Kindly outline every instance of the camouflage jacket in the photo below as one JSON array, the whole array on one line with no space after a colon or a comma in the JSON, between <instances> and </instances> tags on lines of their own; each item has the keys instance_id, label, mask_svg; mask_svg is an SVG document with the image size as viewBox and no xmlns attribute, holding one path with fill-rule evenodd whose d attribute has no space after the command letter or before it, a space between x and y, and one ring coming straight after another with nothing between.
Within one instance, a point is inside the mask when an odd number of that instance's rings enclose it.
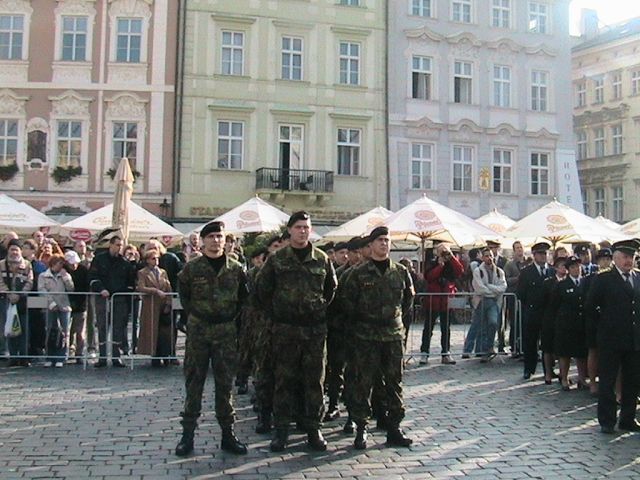
<instances>
[{"instance_id":1,"label":"camouflage jacket","mask_svg":"<svg viewBox=\"0 0 640 480\"><path fill-rule=\"evenodd\" d=\"M342 292L343 290L344 282L347 276L346 274L353 269L353 265L347 263L337 268L336 271L336 276L338 281L338 285L335 296L328 309L327 316L327 323L330 328L336 330L346 330L348 321L345 315L345 308L342 302L343 296Z\"/></svg>"},{"instance_id":2,"label":"camouflage jacket","mask_svg":"<svg viewBox=\"0 0 640 480\"><path fill-rule=\"evenodd\" d=\"M202 256L188 262L178 276L178 287L180 299L183 307L188 316L193 316L212 323L222 323L233 321L239 312L241 305L246 299L248 294L247 279L243 266L238 262L228 257L225 264L216 275L206 256Z\"/></svg>"},{"instance_id":3,"label":"camouflage jacket","mask_svg":"<svg viewBox=\"0 0 640 480\"><path fill-rule=\"evenodd\" d=\"M355 324L351 331L359 338L366 340L387 341L404 339L404 330L402 319L403 314L410 310L415 293L411 277L407 269L403 266L392 261L383 275L373 262L369 261L352 268L348 271L341 292L341 300L346 313Z\"/></svg>"},{"instance_id":4,"label":"camouflage jacket","mask_svg":"<svg viewBox=\"0 0 640 480\"><path fill-rule=\"evenodd\" d=\"M312 247L311 251L301 263L291 247L285 247L270 257L262 267L256 278L258 298L274 322L305 326L315 325L326 322L326 310L334 295L337 285L337 281L333 267L327 255L316 247Z\"/></svg>"}]
</instances>

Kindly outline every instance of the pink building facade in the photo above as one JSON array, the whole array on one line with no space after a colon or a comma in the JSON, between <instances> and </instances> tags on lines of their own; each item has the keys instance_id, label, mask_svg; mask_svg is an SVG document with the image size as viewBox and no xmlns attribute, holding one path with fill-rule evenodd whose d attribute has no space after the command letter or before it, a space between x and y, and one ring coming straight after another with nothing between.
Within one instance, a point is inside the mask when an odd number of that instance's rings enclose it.
<instances>
[{"instance_id":1,"label":"pink building facade","mask_svg":"<svg viewBox=\"0 0 640 480\"><path fill-rule=\"evenodd\" d=\"M120 159L127 156L136 176L134 199L144 207L158 214L171 216L174 146L176 58L178 2L171 0L0 0L0 190L49 214L88 212L111 201L115 185L111 177Z\"/></svg>"}]
</instances>

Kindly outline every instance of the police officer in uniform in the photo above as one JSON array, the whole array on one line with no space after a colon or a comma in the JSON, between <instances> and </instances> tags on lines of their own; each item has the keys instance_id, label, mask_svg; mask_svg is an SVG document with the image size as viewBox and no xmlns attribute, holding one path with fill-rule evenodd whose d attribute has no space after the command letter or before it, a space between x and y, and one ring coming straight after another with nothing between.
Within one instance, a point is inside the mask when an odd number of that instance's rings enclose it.
<instances>
[{"instance_id":1,"label":"police officer in uniform","mask_svg":"<svg viewBox=\"0 0 640 480\"><path fill-rule=\"evenodd\" d=\"M547 252L551 246L545 241L532 245L533 263L521 271L516 291L518 299L522 302L522 323L524 366L524 379L528 380L535 372L538 360L538 347L546 303L545 292L543 285L544 280L554 274L554 270L546 263Z\"/></svg>"},{"instance_id":2,"label":"police officer in uniform","mask_svg":"<svg viewBox=\"0 0 640 480\"><path fill-rule=\"evenodd\" d=\"M596 331L599 354L599 378L598 420L603 433L613 433L616 422L616 409L615 382L619 369L622 374L622 397L618 428L625 431L640 431L640 426L635 420L638 394L640 387L640 270L634 268L634 257L640 247L640 240L634 239L614 243L612 247L613 253L613 264L611 268L600 271L591 286L587 295L586 310L587 320Z\"/></svg>"},{"instance_id":3,"label":"police officer in uniform","mask_svg":"<svg viewBox=\"0 0 640 480\"><path fill-rule=\"evenodd\" d=\"M215 405L216 417L222 431L221 449L236 454L247 454L247 447L237 439L233 429L235 414L232 404L232 390L237 360L236 331L235 320L248 293L246 274L242 265L224 254L225 235L223 222L214 221L205 225L200 233L203 243L203 255L187 263L179 276L179 295L187 320L187 332L184 368L186 396L182 418L183 433L175 453L182 457L193 451L194 432L201 412L202 394L209 366L211 363L215 385Z\"/></svg>"},{"instance_id":4,"label":"police officer in uniform","mask_svg":"<svg viewBox=\"0 0 640 480\"><path fill-rule=\"evenodd\" d=\"M272 320L272 339L275 385L273 401L274 424L276 430L270 446L271 451L282 452L287 446L289 425L293 420L296 406L300 406L298 421L307 432L308 444L313 450L326 451L327 445L319 427L324 414L324 395L323 388L325 371L327 326L326 311L337 287L337 282L333 266L327 255L309 242L311 223L309 214L303 211L292 213L287 225L291 243L268 259L257 276L257 293ZM303 398L302 405L298 405L301 393Z\"/></svg>"},{"instance_id":5,"label":"police officer in uniform","mask_svg":"<svg viewBox=\"0 0 640 480\"><path fill-rule=\"evenodd\" d=\"M355 449L365 449L367 445L367 422L371 412L371 393L377 373L382 373L385 382L388 399L387 444L406 447L412 444L412 440L404 435L399 427L405 412L402 393L404 327L402 317L412 306L413 298L415 294L411 277L407 269L389 258L390 240L388 227L381 226L374 229L369 236L371 255L370 261L354 267L345 280L343 300L348 313L355 324L352 330L353 354L351 360L356 374L350 396L350 409L357 428L354 444Z\"/></svg>"}]
</instances>

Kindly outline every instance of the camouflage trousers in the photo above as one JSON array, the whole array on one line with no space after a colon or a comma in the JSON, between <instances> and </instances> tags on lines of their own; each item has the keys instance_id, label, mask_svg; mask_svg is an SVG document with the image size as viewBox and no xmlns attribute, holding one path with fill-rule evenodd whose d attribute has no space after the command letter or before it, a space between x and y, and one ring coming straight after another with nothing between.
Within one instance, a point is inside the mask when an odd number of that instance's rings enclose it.
<instances>
[{"instance_id":1,"label":"camouflage trousers","mask_svg":"<svg viewBox=\"0 0 640 480\"><path fill-rule=\"evenodd\" d=\"M218 324L212 324L191 315L188 320L184 368L186 396L182 418L187 421L195 421L201 414L203 391L210 363L213 373L215 388L215 411L217 420L222 427L232 425L235 419L235 414L232 402L232 390L237 360L236 333L236 326L234 322Z\"/></svg>"},{"instance_id":2,"label":"camouflage trousers","mask_svg":"<svg viewBox=\"0 0 640 480\"><path fill-rule=\"evenodd\" d=\"M261 314L260 312L250 307L244 307L240 316L238 332L238 368L237 375L239 380L247 382L248 377L252 374L254 367L254 361L256 336L255 325L255 317Z\"/></svg>"},{"instance_id":3,"label":"camouflage trousers","mask_svg":"<svg viewBox=\"0 0 640 480\"><path fill-rule=\"evenodd\" d=\"M405 414L402 390L403 360L403 341L400 339L392 341L372 341L353 338L353 354L350 359L353 370L353 384L349 386L349 403L351 418L359 425L366 425L371 414L372 392L376 383L382 381L385 385L380 387L387 403L389 425L393 427L399 425Z\"/></svg>"},{"instance_id":4,"label":"camouflage trousers","mask_svg":"<svg viewBox=\"0 0 640 480\"><path fill-rule=\"evenodd\" d=\"M274 384L275 386L273 359L272 358L272 327L271 320L267 318L264 314L260 314L254 318L254 342L253 346L254 354L254 380L257 403L258 407L262 410L272 410L273 406Z\"/></svg>"},{"instance_id":5,"label":"camouflage trousers","mask_svg":"<svg viewBox=\"0 0 640 480\"><path fill-rule=\"evenodd\" d=\"M347 351L346 332L343 330L329 327L327 338L327 367L326 371L327 381L327 395L331 401L337 402L344 388L345 376L345 369L347 362Z\"/></svg>"},{"instance_id":6,"label":"camouflage trousers","mask_svg":"<svg viewBox=\"0 0 640 480\"><path fill-rule=\"evenodd\" d=\"M273 400L274 423L277 428L287 427L295 419L307 430L319 429L324 412L324 396L323 389L326 355L326 339L327 333L326 324L310 327L302 327L278 323L274 323L272 331L272 339L275 385Z\"/></svg>"}]
</instances>

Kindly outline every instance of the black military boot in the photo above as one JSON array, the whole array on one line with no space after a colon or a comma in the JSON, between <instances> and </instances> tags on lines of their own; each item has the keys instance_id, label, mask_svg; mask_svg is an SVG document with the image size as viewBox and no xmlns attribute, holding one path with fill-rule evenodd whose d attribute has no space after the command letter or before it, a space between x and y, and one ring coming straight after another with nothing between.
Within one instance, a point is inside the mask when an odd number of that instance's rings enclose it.
<instances>
[{"instance_id":1,"label":"black military boot","mask_svg":"<svg viewBox=\"0 0 640 480\"><path fill-rule=\"evenodd\" d=\"M318 451L327 451L327 443L319 429L313 429L308 432L307 437L307 443L309 447L313 450Z\"/></svg>"},{"instance_id":2,"label":"black military boot","mask_svg":"<svg viewBox=\"0 0 640 480\"><path fill-rule=\"evenodd\" d=\"M326 422L335 420L340 417L340 412L338 407L338 403L337 399L331 399L330 397L328 408L324 418L325 423Z\"/></svg>"},{"instance_id":3,"label":"black military boot","mask_svg":"<svg viewBox=\"0 0 640 480\"><path fill-rule=\"evenodd\" d=\"M272 440L270 444L270 450L273 452L280 452L284 451L287 446L288 442L288 430L285 426L285 428L276 428L276 430Z\"/></svg>"},{"instance_id":4,"label":"black military boot","mask_svg":"<svg viewBox=\"0 0 640 480\"><path fill-rule=\"evenodd\" d=\"M358 425L357 427L355 440L354 441L354 448L359 450L363 450L367 448L367 444L368 434L367 430L366 425Z\"/></svg>"},{"instance_id":5,"label":"black military boot","mask_svg":"<svg viewBox=\"0 0 640 480\"><path fill-rule=\"evenodd\" d=\"M355 428L355 424L352 419L350 415L347 419L343 428L343 433L347 434L351 434L353 433Z\"/></svg>"},{"instance_id":6,"label":"black military boot","mask_svg":"<svg viewBox=\"0 0 640 480\"><path fill-rule=\"evenodd\" d=\"M388 415L384 414L378 414L377 419L376 428L380 430L388 430L388 426L389 422L388 419Z\"/></svg>"},{"instance_id":7,"label":"black military boot","mask_svg":"<svg viewBox=\"0 0 640 480\"><path fill-rule=\"evenodd\" d=\"M221 449L228 452L240 455L247 454L247 446L239 441L234 432L233 425L222 427Z\"/></svg>"},{"instance_id":8,"label":"black military boot","mask_svg":"<svg viewBox=\"0 0 640 480\"><path fill-rule=\"evenodd\" d=\"M254 431L259 434L263 434L270 433L272 428L271 423L271 409L262 409L258 414L258 422Z\"/></svg>"},{"instance_id":9,"label":"black military boot","mask_svg":"<svg viewBox=\"0 0 640 480\"><path fill-rule=\"evenodd\" d=\"M387 445L391 446L408 447L413 444L413 440L407 437L398 426L394 427L390 427L387 431Z\"/></svg>"},{"instance_id":10,"label":"black military boot","mask_svg":"<svg viewBox=\"0 0 640 480\"><path fill-rule=\"evenodd\" d=\"M183 431L181 439L177 446L176 445L175 454L178 456L185 456L192 452L194 447L194 433L196 426L196 421L191 419L183 419L181 423L183 427Z\"/></svg>"}]
</instances>

